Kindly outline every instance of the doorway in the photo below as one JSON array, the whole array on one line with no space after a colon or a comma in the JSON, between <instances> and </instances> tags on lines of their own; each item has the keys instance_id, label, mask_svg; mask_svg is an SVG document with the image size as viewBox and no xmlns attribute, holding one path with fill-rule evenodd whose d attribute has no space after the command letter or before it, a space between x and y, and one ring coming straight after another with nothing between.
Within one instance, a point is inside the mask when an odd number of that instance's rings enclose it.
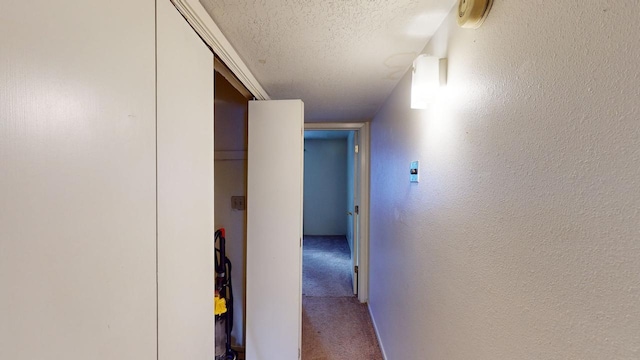
<instances>
[{"instance_id":1,"label":"doorway","mask_svg":"<svg viewBox=\"0 0 640 360\"><path fill-rule=\"evenodd\" d=\"M354 142L357 135L355 130L306 130L304 134L304 182L303 249L303 278L302 292L303 296L325 297L343 297L357 295L357 274L355 270L357 264L356 247L359 241L354 241L355 216L354 205L358 201L354 198L356 185L355 181L356 157Z\"/></svg>"},{"instance_id":2,"label":"doorway","mask_svg":"<svg viewBox=\"0 0 640 360\"><path fill-rule=\"evenodd\" d=\"M231 271L224 274L229 281L225 298L227 314L216 321L216 346L215 353L219 355L225 353L227 337L226 326L230 324L230 342L233 349L238 355L238 359L244 359L245 332L246 256L246 237L247 219L246 215L247 171L247 131L249 92L242 86L225 65L216 58L214 63L215 73L214 111L215 115L214 164L214 215L215 230L225 228L225 251L231 265Z\"/></svg>"},{"instance_id":3,"label":"doorway","mask_svg":"<svg viewBox=\"0 0 640 360\"><path fill-rule=\"evenodd\" d=\"M364 303L368 302L368 263L369 241L368 226L369 216L368 212L369 204L369 154L368 150L369 136L369 123L364 122L360 123L305 123L305 138L336 139L344 138L346 142L345 157L347 162L345 169L352 169L345 172L347 176L345 183L353 183L347 189L351 189L346 198L347 203L341 215L348 224L346 232L346 236L351 254L350 258L351 284L359 302ZM305 190L305 213L308 209L307 202L307 194ZM303 231L305 235L312 232L305 228ZM308 150L304 152L307 158Z\"/></svg>"},{"instance_id":4,"label":"doorway","mask_svg":"<svg viewBox=\"0 0 640 360\"><path fill-rule=\"evenodd\" d=\"M365 272L359 271L366 259L361 252L367 245L362 235L363 205L368 191L364 190L363 181L368 178L362 168L366 166L362 139L367 136L368 124L305 124L304 141L304 180L302 264L302 343L301 354L303 359L318 358L382 359L366 304L366 282L361 279Z\"/></svg>"}]
</instances>

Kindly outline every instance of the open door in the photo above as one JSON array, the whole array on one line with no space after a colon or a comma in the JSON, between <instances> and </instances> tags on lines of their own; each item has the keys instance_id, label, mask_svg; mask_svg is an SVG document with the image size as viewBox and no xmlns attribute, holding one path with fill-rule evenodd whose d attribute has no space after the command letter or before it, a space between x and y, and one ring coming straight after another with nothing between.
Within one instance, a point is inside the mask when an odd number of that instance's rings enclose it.
<instances>
[{"instance_id":1,"label":"open door","mask_svg":"<svg viewBox=\"0 0 640 360\"><path fill-rule=\"evenodd\" d=\"M348 170L353 172L353 202L354 206L351 210L353 214L352 228L353 228L352 232L353 240L352 238L351 256L353 267L352 266L353 291L354 295L358 296L359 266L360 227L360 168L359 131L353 131L354 144L353 155L353 168Z\"/></svg>"},{"instance_id":2,"label":"open door","mask_svg":"<svg viewBox=\"0 0 640 360\"><path fill-rule=\"evenodd\" d=\"M300 354L301 332L301 257L303 176L303 103L299 100L281 100L277 101L253 101L249 102L248 131L247 214L246 347L246 360L278 359L283 360L299 359Z\"/></svg>"}]
</instances>

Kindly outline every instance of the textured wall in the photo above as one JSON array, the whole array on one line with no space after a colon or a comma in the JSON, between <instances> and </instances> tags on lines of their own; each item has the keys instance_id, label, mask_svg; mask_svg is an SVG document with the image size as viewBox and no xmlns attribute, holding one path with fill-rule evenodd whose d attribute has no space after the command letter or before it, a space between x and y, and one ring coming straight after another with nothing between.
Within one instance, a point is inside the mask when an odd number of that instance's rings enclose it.
<instances>
[{"instance_id":1,"label":"textured wall","mask_svg":"<svg viewBox=\"0 0 640 360\"><path fill-rule=\"evenodd\" d=\"M304 164L304 235L347 235L347 220L346 216L347 202L347 139L329 139L323 140L305 139Z\"/></svg>"},{"instance_id":2,"label":"textured wall","mask_svg":"<svg viewBox=\"0 0 640 360\"><path fill-rule=\"evenodd\" d=\"M453 11L424 52L449 58L448 86L429 110L410 110L410 74L401 81L372 123L371 226L371 279L370 306L388 359L640 359L640 69L639 4L635 1L588 1L546 2L496 1L485 25L476 31L457 28ZM411 185L407 176L411 160L421 160L421 183Z\"/></svg>"}]
</instances>

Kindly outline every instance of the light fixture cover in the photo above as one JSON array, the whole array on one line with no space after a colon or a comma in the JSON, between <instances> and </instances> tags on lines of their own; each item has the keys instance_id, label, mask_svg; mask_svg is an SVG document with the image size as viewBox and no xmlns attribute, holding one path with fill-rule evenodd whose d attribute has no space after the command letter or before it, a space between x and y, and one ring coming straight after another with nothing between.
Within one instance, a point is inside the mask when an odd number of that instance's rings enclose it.
<instances>
[{"instance_id":1,"label":"light fixture cover","mask_svg":"<svg viewBox=\"0 0 640 360\"><path fill-rule=\"evenodd\" d=\"M424 54L420 54L413 62L411 98L411 109L425 109L433 102L443 81L446 81L446 68L440 68L446 66L446 60Z\"/></svg>"}]
</instances>

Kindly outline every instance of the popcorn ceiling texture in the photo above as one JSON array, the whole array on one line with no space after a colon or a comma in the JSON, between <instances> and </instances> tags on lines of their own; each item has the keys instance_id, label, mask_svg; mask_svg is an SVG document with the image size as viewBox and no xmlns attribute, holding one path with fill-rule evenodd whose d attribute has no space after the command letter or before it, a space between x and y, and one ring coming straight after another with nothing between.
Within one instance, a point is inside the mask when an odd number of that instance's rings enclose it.
<instances>
[{"instance_id":1,"label":"popcorn ceiling texture","mask_svg":"<svg viewBox=\"0 0 640 360\"><path fill-rule=\"evenodd\" d=\"M264 88L273 99L302 99L305 104L305 121L329 120L334 121L371 119L451 8L455 0L377 0L319 1L262 0L244 1L200 0L203 5Z\"/></svg>"},{"instance_id":2,"label":"popcorn ceiling texture","mask_svg":"<svg viewBox=\"0 0 640 360\"><path fill-rule=\"evenodd\" d=\"M423 52L449 58L448 85L430 110L410 110L410 74L406 74L372 122L370 305L387 359L469 360L522 359L640 359L640 61L640 26L637 20L640 4L634 0L585 1L496 1L485 25L476 31L457 28L453 10ZM409 165L412 160L421 160L421 183L409 183Z\"/></svg>"}]
</instances>

